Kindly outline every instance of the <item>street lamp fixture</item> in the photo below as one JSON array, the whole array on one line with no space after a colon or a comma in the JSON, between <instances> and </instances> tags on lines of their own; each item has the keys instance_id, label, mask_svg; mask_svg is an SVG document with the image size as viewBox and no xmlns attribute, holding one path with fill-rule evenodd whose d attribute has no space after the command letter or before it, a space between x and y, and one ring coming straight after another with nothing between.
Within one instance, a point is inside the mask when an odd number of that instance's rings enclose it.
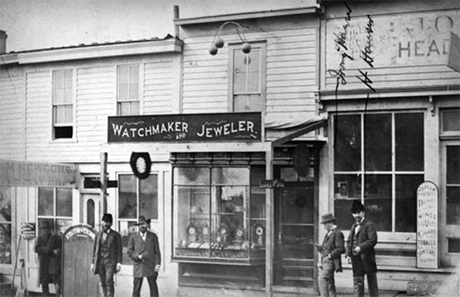
<instances>
[{"instance_id":1,"label":"street lamp fixture","mask_svg":"<svg viewBox=\"0 0 460 297\"><path fill-rule=\"evenodd\" d=\"M243 53L248 54L249 54L251 50L251 46L245 37L243 32L243 35L240 34L240 29L242 29L241 25L236 22L231 21L227 21L222 24L215 33L213 41L209 49L209 53L212 55L216 55L217 53L219 48L221 48L225 45L225 41L223 39L220 35L221 30L227 25L233 25L235 28L238 35L238 36L243 43L242 48Z\"/></svg>"}]
</instances>

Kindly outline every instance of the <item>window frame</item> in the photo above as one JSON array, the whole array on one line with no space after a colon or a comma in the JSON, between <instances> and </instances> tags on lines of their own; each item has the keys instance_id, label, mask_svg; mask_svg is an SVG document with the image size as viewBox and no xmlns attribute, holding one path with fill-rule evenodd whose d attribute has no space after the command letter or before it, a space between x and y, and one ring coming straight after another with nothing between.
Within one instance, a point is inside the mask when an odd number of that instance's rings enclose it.
<instances>
[{"instance_id":1,"label":"window frame","mask_svg":"<svg viewBox=\"0 0 460 297\"><path fill-rule=\"evenodd\" d=\"M260 49L259 82L259 92L249 92L245 94L249 95L259 94L261 102L261 110L247 110L250 111L260 111L264 113L266 110L266 79L267 73L266 69L267 59L267 45L265 40L250 42L251 47L251 51L255 49ZM229 63L228 70L228 112L243 112L241 111L235 111L234 96L235 96L234 87L234 68L235 64L234 57L234 51L241 51L243 43L239 42L238 43L234 42L228 44L228 59ZM244 94L242 93L238 95Z\"/></svg>"},{"instance_id":2,"label":"window frame","mask_svg":"<svg viewBox=\"0 0 460 297\"><path fill-rule=\"evenodd\" d=\"M330 125L332 133L332 142L335 142L335 123L337 116L345 116L360 115L360 155L361 169L354 171L340 171L335 169L335 143L331 147L331 151L332 161L330 167L332 173L332 177L330 187L333 198L334 211L336 200L340 200L341 197L336 197L336 176L353 175L358 175L360 180L360 184L363 185L365 180L365 176L383 176L387 175L391 176L391 231L378 231L384 233L398 236L408 236L415 239L416 231L410 232L396 231L396 218L397 196L396 192L397 188L397 177L404 175L423 175L424 180L427 171L425 163L422 171L399 171L396 167L397 163L396 154L396 114L418 113L423 115L423 125L424 143L426 143L426 113L422 110L380 110L369 112L351 112L335 114L331 117L332 125ZM391 114L391 169L387 171L382 170L370 171L365 169L365 129L364 125L365 121L365 116L370 114L374 115L383 114ZM366 201L364 195L364 191L360 191L360 195L359 199L364 205ZM423 159L425 159L426 151L424 151Z\"/></svg>"},{"instance_id":3,"label":"window frame","mask_svg":"<svg viewBox=\"0 0 460 297\"><path fill-rule=\"evenodd\" d=\"M76 139L76 130L75 126L76 110L76 70L72 68L64 68L62 69L55 69L51 71L51 108L50 112L51 116L51 139L54 141L67 141ZM63 82L64 86L65 86L65 74L68 70L71 74L71 84L70 99L71 103L63 103L55 104L56 82L56 77L57 73L64 72ZM72 121L67 123L56 123L56 106L71 107L72 109L71 113L72 115ZM72 129L72 137L57 137L56 134L57 134L56 129L63 128L67 127ZM63 98L65 95L65 87L61 91L64 93Z\"/></svg>"},{"instance_id":4,"label":"window frame","mask_svg":"<svg viewBox=\"0 0 460 297\"><path fill-rule=\"evenodd\" d=\"M58 220L63 220L70 221L70 225L67 227L70 227L73 223L73 215L74 211L73 198L73 194L72 189L66 188L46 187L38 187L37 189L37 193L36 216L36 220L37 236L40 236L40 232L39 228L40 226L39 221L40 219L51 220L52 218L54 225L55 227L57 219ZM63 189L70 190L72 204L71 205L71 215L67 217L68 216L58 216L57 213L57 191ZM52 189L53 193L53 215L43 215L39 214L39 208L40 202L39 189Z\"/></svg>"},{"instance_id":5,"label":"window frame","mask_svg":"<svg viewBox=\"0 0 460 297\"><path fill-rule=\"evenodd\" d=\"M116 91L116 112L117 116L142 115L142 92L142 83L141 85L143 69L143 64L127 63L129 64L121 64L116 66L116 87L115 85ZM123 67L128 67L128 90L127 88L128 98L126 99L120 99L120 84L121 86L120 79L121 81L120 69ZM130 88L131 82L131 67L137 67L138 77L137 86L137 90L138 98L136 99L129 98L130 94L131 86ZM129 102L130 110L129 114L122 114L121 104L124 104ZM137 113L133 113L132 108L133 103L138 103L138 109Z\"/></svg>"}]
</instances>

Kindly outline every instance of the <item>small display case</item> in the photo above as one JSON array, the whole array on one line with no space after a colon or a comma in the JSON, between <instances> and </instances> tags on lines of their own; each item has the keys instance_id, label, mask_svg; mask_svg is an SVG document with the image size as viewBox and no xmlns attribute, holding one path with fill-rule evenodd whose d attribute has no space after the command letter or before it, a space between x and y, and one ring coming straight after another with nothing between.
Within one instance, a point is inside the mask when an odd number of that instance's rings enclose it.
<instances>
[{"instance_id":1,"label":"small display case","mask_svg":"<svg viewBox=\"0 0 460 297\"><path fill-rule=\"evenodd\" d=\"M259 175L263 174L263 170L251 170L251 166L245 167L175 167L173 188L174 210L173 259L179 262L201 262L225 263L232 262L248 265L265 262L265 192L259 188Z\"/></svg>"}]
</instances>

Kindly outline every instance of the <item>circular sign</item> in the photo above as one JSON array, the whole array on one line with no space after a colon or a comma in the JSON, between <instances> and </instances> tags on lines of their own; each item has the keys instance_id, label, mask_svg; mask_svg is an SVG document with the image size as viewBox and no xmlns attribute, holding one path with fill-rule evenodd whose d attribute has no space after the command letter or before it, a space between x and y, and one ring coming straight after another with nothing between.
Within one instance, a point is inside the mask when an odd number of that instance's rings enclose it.
<instances>
[{"instance_id":1,"label":"circular sign","mask_svg":"<svg viewBox=\"0 0 460 297\"><path fill-rule=\"evenodd\" d=\"M140 179L145 179L149 176L151 167L151 160L149 155L147 152L139 153L133 152L131 156L130 163L132 169L135 176L139 178Z\"/></svg>"}]
</instances>

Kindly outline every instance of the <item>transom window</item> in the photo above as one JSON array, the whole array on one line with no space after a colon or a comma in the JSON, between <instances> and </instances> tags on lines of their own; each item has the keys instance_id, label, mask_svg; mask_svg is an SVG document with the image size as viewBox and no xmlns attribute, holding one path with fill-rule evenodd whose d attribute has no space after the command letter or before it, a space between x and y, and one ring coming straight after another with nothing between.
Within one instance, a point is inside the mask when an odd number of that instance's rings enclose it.
<instances>
[{"instance_id":1,"label":"transom window","mask_svg":"<svg viewBox=\"0 0 460 297\"><path fill-rule=\"evenodd\" d=\"M124 65L118 67L117 92L117 115L139 115L140 110L139 85L139 65Z\"/></svg>"},{"instance_id":2,"label":"transom window","mask_svg":"<svg viewBox=\"0 0 460 297\"><path fill-rule=\"evenodd\" d=\"M231 104L233 112L256 111L265 111L265 105L264 91L265 87L265 44L251 44L252 48L249 54L242 53L241 45L235 45L230 47L230 54L232 72L230 78L232 94L232 100Z\"/></svg>"},{"instance_id":3,"label":"transom window","mask_svg":"<svg viewBox=\"0 0 460 297\"><path fill-rule=\"evenodd\" d=\"M69 138L73 138L73 71L69 69L65 70L59 70L53 71L53 120L53 139Z\"/></svg>"},{"instance_id":4,"label":"transom window","mask_svg":"<svg viewBox=\"0 0 460 297\"><path fill-rule=\"evenodd\" d=\"M353 200L361 200L366 207L366 214L376 225L378 231L399 232L416 232L416 189L424 180L424 114L417 112L411 113L386 113L342 115L334 116L334 179L335 213L341 228L348 228L352 223L350 209Z\"/></svg>"}]
</instances>

